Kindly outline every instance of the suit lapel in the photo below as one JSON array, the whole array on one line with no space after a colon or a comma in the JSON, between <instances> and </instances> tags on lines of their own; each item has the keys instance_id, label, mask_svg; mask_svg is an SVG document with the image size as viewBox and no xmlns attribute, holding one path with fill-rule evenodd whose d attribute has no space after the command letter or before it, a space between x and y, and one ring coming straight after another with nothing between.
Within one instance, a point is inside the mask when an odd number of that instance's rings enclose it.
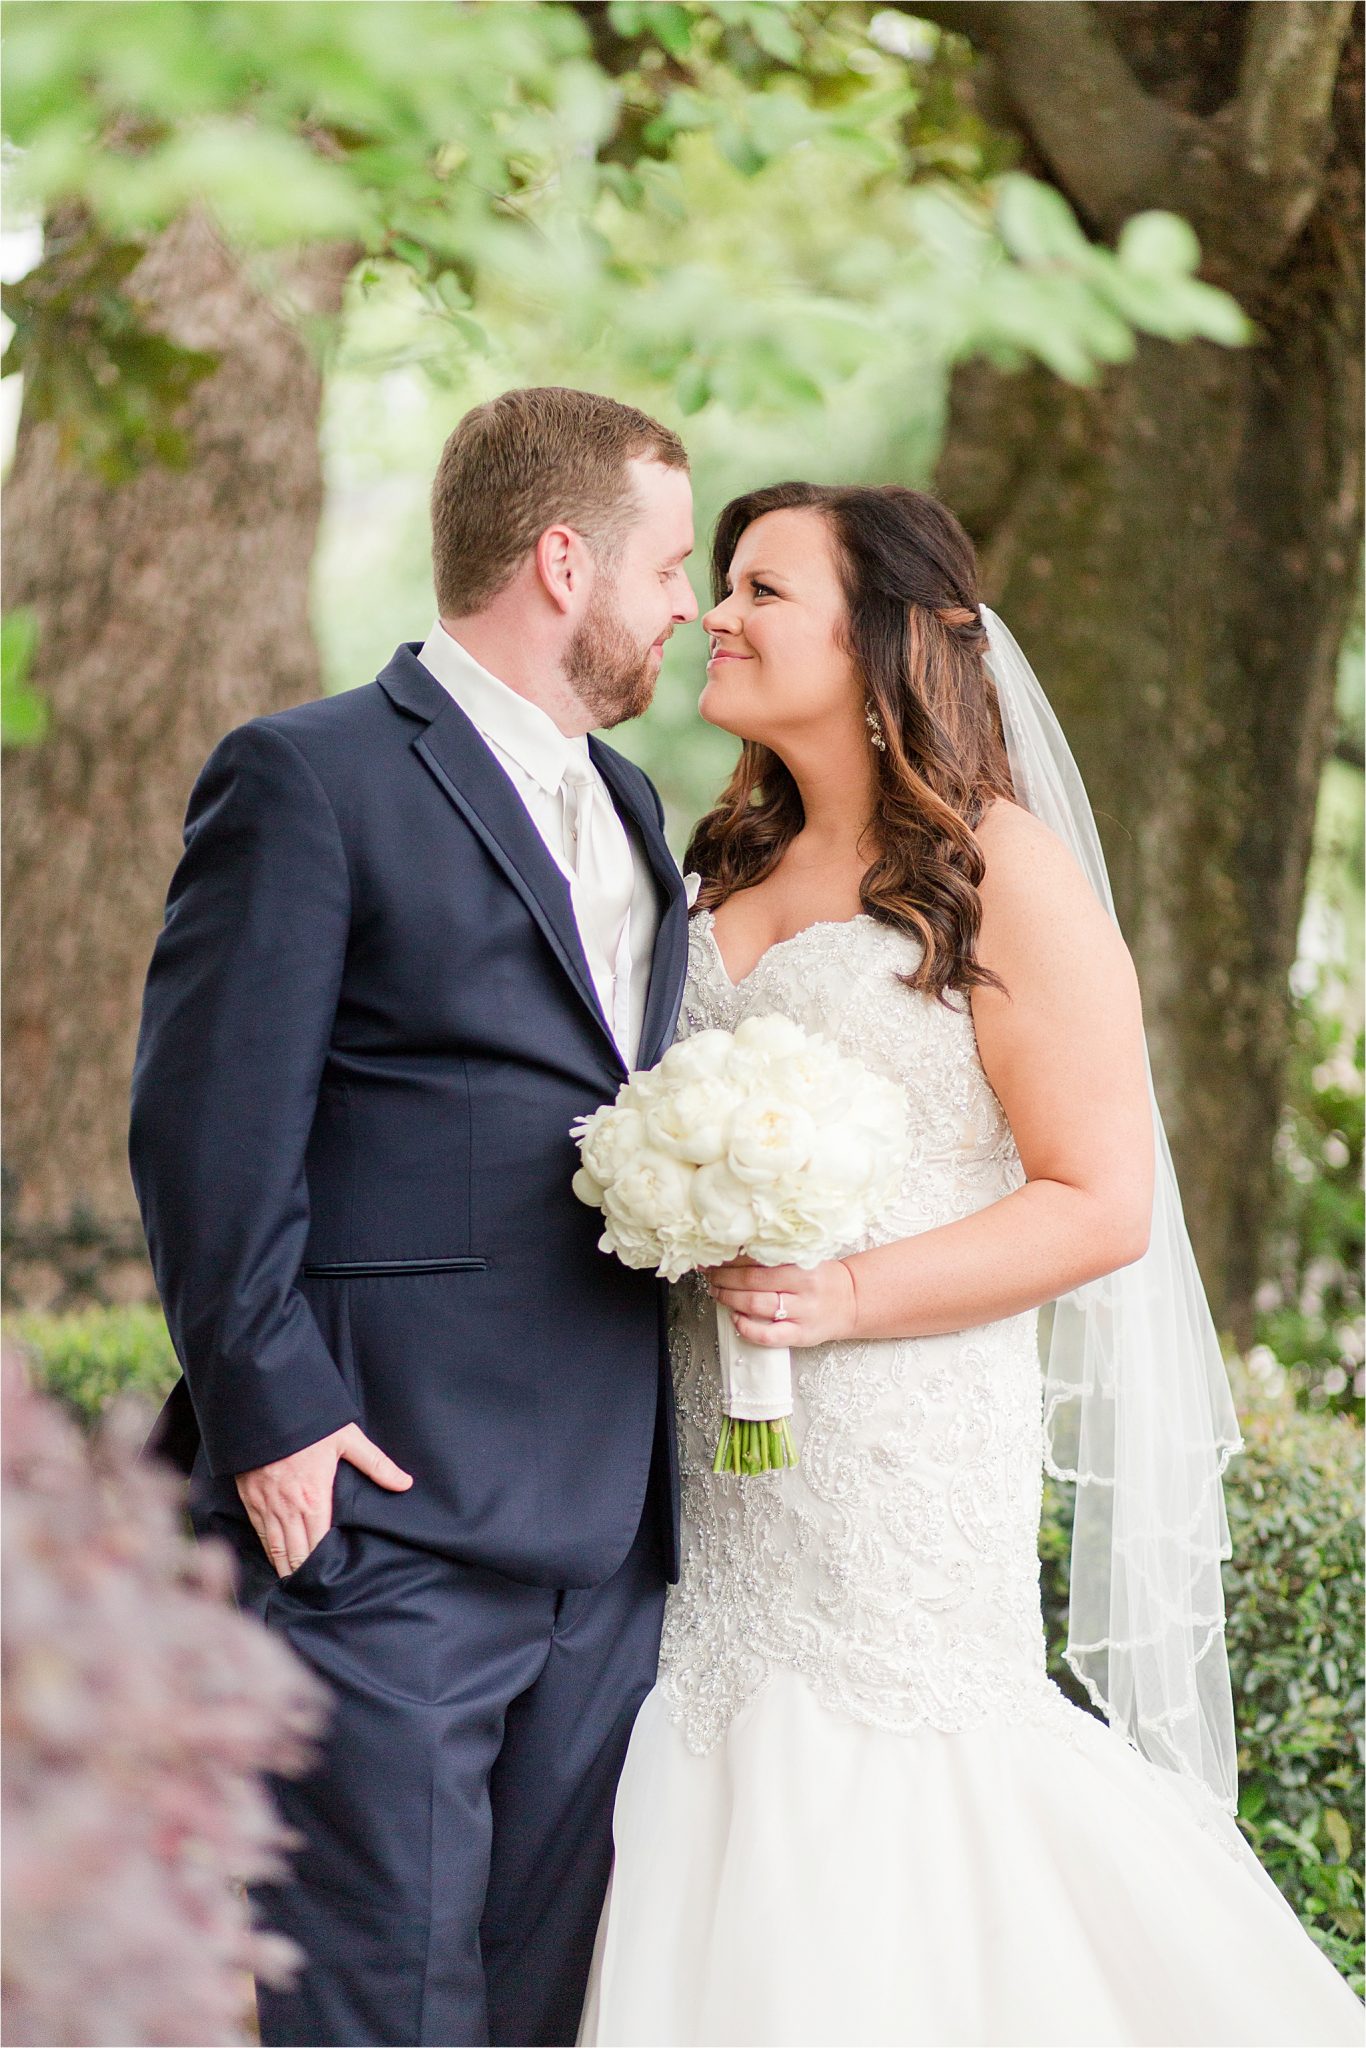
<instances>
[{"instance_id":1,"label":"suit lapel","mask_svg":"<svg viewBox=\"0 0 1366 2048\"><path fill-rule=\"evenodd\" d=\"M474 725L448 691L417 659L419 643L404 643L377 680L395 705L424 723L412 742L413 750L516 889L599 1028L615 1065L625 1072L623 1059L600 1008L573 911L568 881L549 852L517 791ZM686 966L686 901L681 878L651 805L638 795L627 767L612 750L590 736L589 751L619 810L636 829L660 893L660 917L637 1056L639 1066L653 1065L676 1022Z\"/></svg>"},{"instance_id":2,"label":"suit lapel","mask_svg":"<svg viewBox=\"0 0 1366 2048\"><path fill-rule=\"evenodd\" d=\"M414 752L487 849L521 897L604 1036L616 1065L623 1063L600 1008L573 913L568 882L548 850L516 790L475 727L452 696L416 659L416 645L403 645L378 680L393 702L428 723L412 742Z\"/></svg>"},{"instance_id":3,"label":"suit lapel","mask_svg":"<svg viewBox=\"0 0 1366 2048\"><path fill-rule=\"evenodd\" d=\"M687 908L681 875L665 840L652 805L638 797L634 784L617 754L590 735L589 754L608 785L617 808L637 829L660 894L660 913L646 1003L637 1052L638 1067L653 1066L662 1053L676 1023L685 978Z\"/></svg>"}]
</instances>

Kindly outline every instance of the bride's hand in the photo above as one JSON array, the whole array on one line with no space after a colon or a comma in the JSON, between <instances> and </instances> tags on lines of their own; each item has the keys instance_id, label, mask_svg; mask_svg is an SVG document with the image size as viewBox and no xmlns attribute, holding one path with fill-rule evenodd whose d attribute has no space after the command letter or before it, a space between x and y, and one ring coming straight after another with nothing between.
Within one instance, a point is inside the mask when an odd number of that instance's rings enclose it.
<instances>
[{"instance_id":1,"label":"bride's hand","mask_svg":"<svg viewBox=\"0 0 1366 2048\"><path fill-rule=\"evenodd\" d=\"M769 1267L740 1262L703 1270L702 1276L718 1305L730 1311L738 1334L757 1345L802 1348L854 1335L857 1322L857 1291L849 1263L833 1259L808 1270L793 1266Z\"/></svg>"}]
</instances>

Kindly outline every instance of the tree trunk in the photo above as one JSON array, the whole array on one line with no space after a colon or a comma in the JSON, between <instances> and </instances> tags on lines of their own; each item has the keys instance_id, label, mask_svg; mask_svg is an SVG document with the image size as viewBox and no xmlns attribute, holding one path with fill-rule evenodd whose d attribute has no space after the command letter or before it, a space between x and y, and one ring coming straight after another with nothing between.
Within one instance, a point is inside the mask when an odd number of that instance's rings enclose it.
<instances>
[{"instance_id":1,"label":"tree trunk","mask_svg":"<svg viewBox=\"0 0 1366 2048\"><path fill-rule=\"evenodd\" d=\"M1053 175L1093 226L1111 230L1132 206L1168 204L1193 216L1204 237L1206 273L1234 289L1262 332L1246 351L1144 341L1134 361L1085 391L1036 372L1010 379L976 364L957 374L938 489L964 520L981 551L984 590L1027 650L1074 746L1098 816L1120 917L1140 974L1157 1082L1195 1244L1217 1320L1242 1344L1250 1339L1282 1093L1293 962L1320 775L1332 745L1335 666L1355 594L1362 516L1360 17L1342 23L1348 39L1329 81L1331 121L1319 148L1300 134L1295 159L1252 166L1239 138L1267 119L1261 63L1280 76L1297 51L1254 49L1253 36L1299 25L1322 38L1334 8L1309 13L1286 7L919 7L976 37L977 16L990 28L991 91L1015 110L1039 171ZM1010 71L1025 55L1009 38L1058 31L1067 16L1090 36L1104 17L1108 60L1122 54L1143 108L1124 108L1131 133L1155 107L1174 110L1162 186L1126 169L1121 140L1093 178L1085 135L1057 134L1044 107L1022 118ZM1102 81L1083 69L1051 84L1086 96L1095 129L1106 135ZM1186 186L1182 165L1204 144L1204 182Z\"/></svg>"},{"instance_id":2,"label":"tree trunk","mask_svg":"<svg viewBox=\"0 0 1366 2048\"><path fill-rule=\"evenodd\" d=\"M46 738L5 755L4 1126L10 1297L65 1304L82 1294L129 1299L151 1288L126 1159L127 1100L142 984L179 846L184 807L194 777L217 738L241 720L321 693L321 678L308 618L309 575L322 494L319 450L320 368L300 336L202 217L185 216L152 243L128 287L170 338L219 357L184 409L191 458L184 470L153 466L113 488L59 457L55 427L23 419L5 505L6 604L35 609L40 635L31 681L50 707ZM276 275L298 312L335 315L351 253L310 250Z\"/></svg>"}]
</instances>

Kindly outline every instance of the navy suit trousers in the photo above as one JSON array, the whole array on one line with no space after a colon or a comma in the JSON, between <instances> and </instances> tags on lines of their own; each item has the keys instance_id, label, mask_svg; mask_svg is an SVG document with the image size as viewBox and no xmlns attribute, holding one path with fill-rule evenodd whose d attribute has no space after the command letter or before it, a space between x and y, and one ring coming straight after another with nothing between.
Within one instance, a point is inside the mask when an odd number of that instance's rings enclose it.
<instances>
[{"instance_id":1,"label":"navy suit trousers","mask_svg":"<svg viewBox=\"0 0 1366 2048\"><path fill-rule=\"evenodd\" d=\"M287 1882L252 1888L256 1924L290 1935L308 1959L292 1991L257 1986L262 2044L573 2044L610 1866L613 1798L635 1713L655 1679L666 1581L653 1487L635 1541L617 1572L597 1587L560 1590L524 1583L360 1527L333 1526L298 1570L279 1579L249 1525L214 1516L211 1527L231 1540L240 1562L240 1601L324 1678L335 1700L321 1762L305 1778L269 1780L283 1818L305 1838Z\"/></svg>"}]
</instances>

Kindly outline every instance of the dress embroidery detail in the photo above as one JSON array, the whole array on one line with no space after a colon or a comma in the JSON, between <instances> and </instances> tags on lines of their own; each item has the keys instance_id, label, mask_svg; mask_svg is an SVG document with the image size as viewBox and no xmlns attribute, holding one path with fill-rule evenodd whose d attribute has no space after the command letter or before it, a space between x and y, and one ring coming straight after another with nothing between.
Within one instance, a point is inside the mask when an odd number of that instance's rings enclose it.
<instances>
[{"instance_id":1,"label":"dress embroidery detail","mask_svg":"<svg viewBox=\"0 0 1366 2048\"><path fill-rule=\"evenodd\" d=\"M1034 1310L944 1337L815 1346L795 1354L793 1431L801 1454L797 1470L739 1479L710 1471L721 1412L714 1304L693 1275L671 1292L671 1334L682 1465L684 1554L681 1579L667 1600L659 1682L666 1707L694 1751L708 1751L779 1666L797 1672L830 1709L891 1731L962 1729L999 1718L1049 1720L1068 1733L1086 1719L1046 1676L1036 1545L1042 1486L1041 1385ZM1005 1114L983 1070L967 1001L914 994L897 979L919 959L919 941L869 917L815 925L770 949L737 986L727 975L706 910L694 914L680 1036L735 1026L746 1016L780 1013L825 1036L907 1090L917 1143L896 1204L852 1251L924 1231L972 1213L1023 1185L1024 1174Z\"/></svg>"}]
</instances>

